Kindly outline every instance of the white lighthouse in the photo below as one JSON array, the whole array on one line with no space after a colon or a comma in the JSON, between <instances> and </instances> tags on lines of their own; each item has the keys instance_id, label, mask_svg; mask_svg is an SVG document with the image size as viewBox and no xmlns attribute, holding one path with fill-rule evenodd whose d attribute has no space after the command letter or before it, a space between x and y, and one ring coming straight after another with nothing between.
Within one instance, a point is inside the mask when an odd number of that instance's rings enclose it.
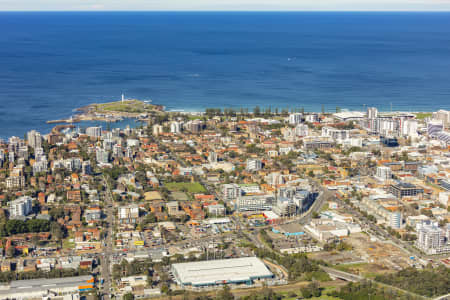
<instances>
[{"instance_id":1,"label":"white lighthouse","mask_svg":"<svg viewBox=\"0 0 450 300\"><path fill-rule=\"evenodd\" d=\"M122 92L122 99L121 97L122 100L120 101L124 102L125 98L124 100L124 94Z\"/></svg>"}]
</instances>

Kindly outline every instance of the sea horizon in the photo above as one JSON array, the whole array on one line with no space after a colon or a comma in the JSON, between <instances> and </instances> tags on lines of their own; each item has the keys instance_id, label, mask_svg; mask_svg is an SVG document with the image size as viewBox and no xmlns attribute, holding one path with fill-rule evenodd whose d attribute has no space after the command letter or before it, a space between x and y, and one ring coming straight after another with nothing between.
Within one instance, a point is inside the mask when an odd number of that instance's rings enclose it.
<instances>
[{"instance_id":1,"label":"sea horizon","mask_svg":"<svg viewBox=\"0 0 450 300\"><path fill-rule=\"evenodd\" d=\"M322 12L339 13L343 13L347 12L352 13L359 13L357 12L366 13L391 13L389 12L398 13L444 13L449 13L450 10L444 10L440 9L432 10L410 9L411 10L404 9L392 10L375 10L371 9L363 10L359 9L355 10L331 10L333 9L327 10L325 9L323 10L316 9L306 10L307 9L299 10L237 10L239 9L233 10L185 10L141 10L143 9L135 10L1 10L0 8L0 13L7 12L19 12L42 13L49 12L53 13L80 12L96 13L107 12L107 13L116 12L121 13L121 12L144 13L159 13L163 12L172 13L233 13L237 12L248 13L295 13L318 13Z\"/></svg>"}]
</instances>

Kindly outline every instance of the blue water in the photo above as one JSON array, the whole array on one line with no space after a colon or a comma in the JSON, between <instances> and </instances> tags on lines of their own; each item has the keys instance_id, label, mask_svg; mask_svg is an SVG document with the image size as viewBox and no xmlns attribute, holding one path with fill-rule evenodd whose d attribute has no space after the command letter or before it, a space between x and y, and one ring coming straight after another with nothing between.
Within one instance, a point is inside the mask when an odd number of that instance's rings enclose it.
<instances>
[{"instance_id":1,"label":"blue water","mask_svg":"<svg viewBox=\"0 0 450 300\"><path fill-rule=\"evenodd\" d=\"M118 100L123 91L127 97L150 99L171 109L202 110L206 107L277 107L281 108L304 107L307 111L335 110L336 106L352 109L362 109L364 104L376 106L382 110L389 110L391 102L394 110L420 110L427 111L450 107L450 13L334 13L330 12L266 13L241 12L237 13L102 12L44 12L40 13L2 12L0 18L0 136L22 135L32 127L47 133L52 126L45 124L45 120L69 117L74 108L94 102Z\"/></svg>"}]
</instances>

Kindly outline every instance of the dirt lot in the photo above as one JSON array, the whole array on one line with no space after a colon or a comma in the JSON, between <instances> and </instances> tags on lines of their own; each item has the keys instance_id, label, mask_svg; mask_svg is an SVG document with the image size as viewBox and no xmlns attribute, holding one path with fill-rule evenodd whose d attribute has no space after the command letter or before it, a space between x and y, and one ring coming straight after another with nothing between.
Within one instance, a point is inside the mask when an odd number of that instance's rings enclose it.
<instances>
[{"instance_id":1,"label":"dirt lot","mask_svg":"<svg viewBox=\"0 0 450 300\"><path fill-rule=\"evenodd\" d=\"M334 264L342 264L356 262L360 262L361 258L360 257L355 255L348 251L344 251L342 252L336 251L326 252L322 251L324 252L310 253L309 252L308 257L314 259L319 260L323 260L329 263Z\"/></svg>"},{"instance_id":2,"label":"dirt lot","mask_svg":"<svg viewBox=\"0 0 450 300\"><path fill-rule=\"evenodd\" d=\"M361 233L353 234L345 240L353 246L353 253L369 264L360 271L364 274L369 275L374 275L374 273L382 272L392 272L409 266L409 256L399 248L392 244L387 242L376 241L372 241L368 235Z\"/></svg>"}]
</instances>

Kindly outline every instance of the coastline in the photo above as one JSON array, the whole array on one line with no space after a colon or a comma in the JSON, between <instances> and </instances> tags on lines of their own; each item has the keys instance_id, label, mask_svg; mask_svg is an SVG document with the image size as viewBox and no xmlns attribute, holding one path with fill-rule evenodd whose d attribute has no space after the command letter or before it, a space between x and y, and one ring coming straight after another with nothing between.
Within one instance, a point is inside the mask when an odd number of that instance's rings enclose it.
<instances>
[{"instance_id":1,"label":"coastline","mask_svg":"<svg viewBox=\"0 0 450 300\"><path fill-rule=\"evenodd\" d=\"M134 128L138 122L144 122L148 120L142 113L118 112L112 111L95 115L92 110L96 105L104 105L113 102L97 102L75 108L71 110L74 114L67 118L64 118L45 121L45 124L54 126L50 128L44 129L44 126L37 126L28 128L21 134L24 134L28 131L33 129L41 132L44 134L48 134L57 126L71 125L75 124L75 127L102 126L99 124L105 124L110 123L112 127L116 126L120 128L127 124ZM202 109L188 107L184 108L172 108L166 109L166 106L159 104L151 104L158 108L155 111L159 113L178 114L184 114L198 116L205 114L205 110L210 107L205 107L202 112ZM380 109L378 113L385 114L422 114L427 115L438 109L430 108L430 111L422 110L415 111L401 110L392 111ZM366 113L362 110L353 110L345 107L341 107L341 112L355 112ZM270 106L264 106L260 105L261 113L270 108L273 114L276 107ZM15 135L5 132L0 135L0 139L6 140L10 137ZM252 112L256 106L245 106L244 109ZM304 111L308 114L314 113L317 114L323 113L319 110L311 111ZM241 107L232 108L239 116ZM223 110L231 108L226 106L213 107ZM325 114L333 114L337 111L327 110ZM439 109L450 109L445 107L440 107ZM280 112L283 108L278 108ZM142 102L144 101L136 100Z\"/></svg>"},{"instance_id":2,"label":"coastline","mask_svg":"<svg viewBox=\"0 0 450 300\"><path fill-rule=\"evenodd\" d=\"M117 101L100 103L93 103L71 110L76 113L69 118L65 119L46 120L46 124L53 124L70 123L68 124L79 123L85 121L96 121L113 123L127 119L136 119L141 120L147 118L148 114L164 112L164 106L156 104L148 104L147 102L135 99L122 99L121 101ZM135 108L140 105L139 109Z\"/></svg>"},{"instance_id":3,"label":"coastline","mask_svg":"<svg viewBox=\"0 0 450 300\"><path fill-rule=\"evenodd\" d=\"M44 130L41 128L28 128L23 134L30 130L36 130L42 132L44 135L49 134L57 128L73 127L78 127L101 126L109 123L111 127L124 128L129 125L132 128L138 126L138 122L143 122L148 121L148 119L139 117L140 114L135 113L111 112L112 117L96 116L89 115L89 108L99 103L95 103L74 109L71 111L78 112L76 118L72 118L45 121L48 125L52 124L56 125L48 130ZM189 109L172 109L166 110L164 109L159 111L160 113L175 114L183 114L197 116L204 115L206 111L201 111L197 109L187 110ZM408 114L421 115L419 114L428 115L434 111L382 111L384 110L378 112L385 115L394 114ZM342 112L356 112L365 113L364 111L358 110L347 110L343 107ZM6 140L14 135L0 135L0 139ZM304 112L308 114L320 114L323 112L317 111L310 112ZM326 114L332 114L337 113L328 111ZM235 114L239 115L240 113L237 109ZM161 104L157 106L164 108ZM264 111L265 107L262 107L262 111ZM222 110L227 108L221 108Z\"/></svg>"}]
</instances>

